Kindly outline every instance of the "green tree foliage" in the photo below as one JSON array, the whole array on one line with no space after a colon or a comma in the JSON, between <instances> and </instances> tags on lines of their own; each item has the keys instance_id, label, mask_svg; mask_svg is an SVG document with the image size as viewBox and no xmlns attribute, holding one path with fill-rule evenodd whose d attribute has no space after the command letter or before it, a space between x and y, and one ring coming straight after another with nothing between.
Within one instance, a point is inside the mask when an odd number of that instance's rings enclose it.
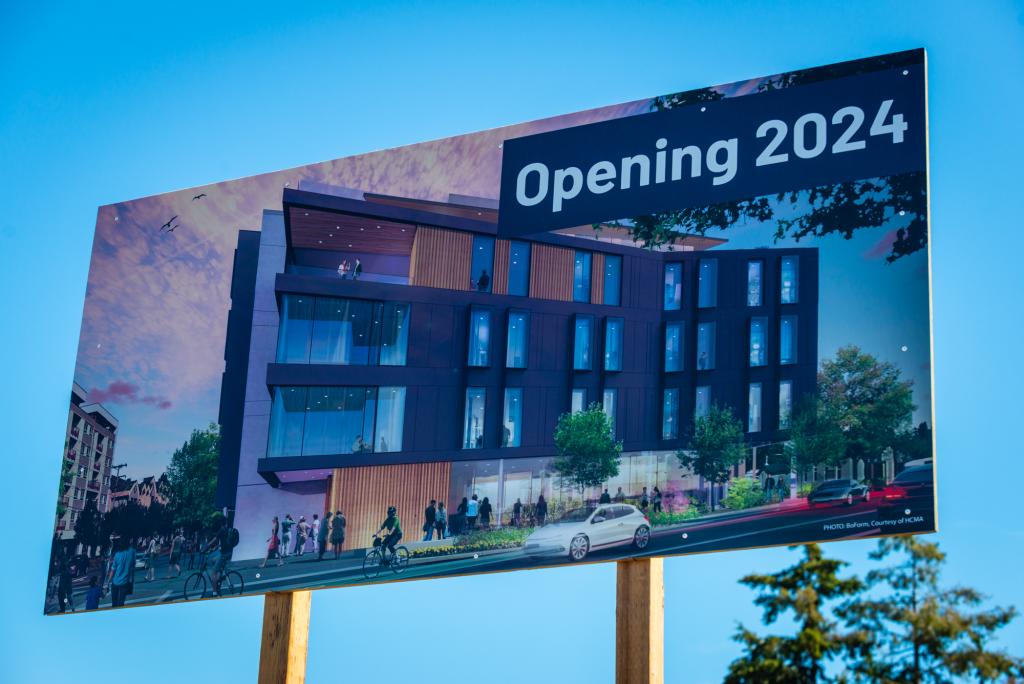
<instances>
[{"instance_id":1,"label":"green tree foliage","mask_svg":"<svg viewBox=\"0 0 1024 684\"><path fill-rule=\"evenodd\" d=\"M61 473L59 481L56 511L56 516L58 520L63 517L67 510L67 506L64 502L64 497L71 485L73 477L73 468L71 463L64 457L62 461ZM65 447L64 454L66 455L68 448L67 442L65 442Z\"/></svg>"},{"instance_id":2,"label":"green tree foliage","mask_svg":"<svg viewBox=\"0 0 1024 684\"><path fill-rule=\"evenodd\" d=\"M713 486L728 481L731 469L745 458L747 451L744 441L742 425L729 407L715 404L710 409L707 415L696 419L689 450L680 450L675 454L681 466L704 478L709 484L709 506L714 511Z\"/></svg>"},{"instance_id":3,"label":"green tree foliage","mask_svg":"<svg viewBox=\"0 0 1024 684\"><path fill-rule=\"evenodd\" d=\"M812 396L799 404L792 414L790 426L790 437L785 446L786 457L800 470L819 465L836 466L846 457L846 440L833 406L820 401L817 397Z\"/></svg>"},{"instance_id":4,"label":"green tree foliage","mask_svg":"<svg viewBox=\"0 0 1024 684\"><path fill-rule=\"evenodd\" d=\"M103 545L102 528L102 516L98 509L94 499L90 499L86 503L74 526L74 539L88 550L92 547Z\"/></svg>"},{"instance_id":5,"label":"green tree foliage","mask_svg":"<svg viewBox=\"0 0 1024 684\"><path fill-rule=\"evenodd\" d=\"M932 432L927 423L922 422L915 427L906 430L898 435L894 448L900 462L923 459L932 457Z\"/></svg>"},{"instance_id":6,"label":"green tree foliage","mask_svg":"<svg viewBox=\"0 0 1024 684\"><path fill-rule=\"evenodd\" d=\"M882 682L936 683L967 679L984 682L1024 677L1024 660L992 647L991 643L997 631L1009 624L1016 616L1015 608L978 609L986 598L976 590L964 587L943 588L939 586L940 569L946 558L937 545L909 536L882 539L871 558L880 562L893 557L895 564L873 570L867 576L868 591L838 611L853 631L849 637L849 670L859 681Z\"/></svg>"},{"instance_id":7,"label":"green tree foliage","mask_svg":"<svg viewBox=\"0 0 1024 684\"><path fill-rule=\"evenodd\" d=\"M146 527L146 509L132 500L116 506L105 515L102 522L102 535L104 542L114 535L131 539L137 539L148 535L149 531Z\"/></svg>"},{"instance_id":8,"label":"green tree foliage","mask_svg":"<svg viewBox=\"0 0 1024 684\"><path fill-rule=\"evenodd\" d=\"M622 443L614 439L611 421L599 404L593 403L586 410L561 415L555 429L554 439L557 455L552 464L553 470L582 494L586 487L596 486L619 474L619 459L622 449Z\"/></svg>"},{"instance_id":9,"label":"green tree foliage","mask_svg":"<svg viewBox=\"0 0 1024 684\"><path fill-rule=\"evenodd\" d=\"M760 483L748 477L735 479L731 484L723 503L731 510L741 510L765 504L765 495Z\"/></svg>"},{"instance_id":10,"label":"green tree foliage","mask_svg":"<svg viewBox=\"0 0 1024 684\"><path fill-rule=\"evenodd\" d=\"M812 544L803 547L805 557L795 565L773 574L751 574L739 580L759 593L754 603L762 608L764 625L773 625L781 616L794 623L796 634L761 636L740 625L735 640L743 645L745 653L730 664L725 680L726 684L809 684L832 681L828 674L828 665L843 654L846 642L836 620L829 616L829 604L856 595L862 588L862 583L856 577L842 578L839 573L846 563L825 557L818 545Z\"/></svg>"},{"instance_id":11,"label":"green tree foliage","mask_svg":"<svg viewBox=\"0 0 1024 684\"><path fill-rule=\"evenodd\" d=\"M215 498L219 459L220 435L218 426L212 422L205 430L195 429L182 447L175 451L166 472L168 504L174 526L181 526L190 531L201 529L210 519L215 510Z\"/></svg>"}]
</instances>

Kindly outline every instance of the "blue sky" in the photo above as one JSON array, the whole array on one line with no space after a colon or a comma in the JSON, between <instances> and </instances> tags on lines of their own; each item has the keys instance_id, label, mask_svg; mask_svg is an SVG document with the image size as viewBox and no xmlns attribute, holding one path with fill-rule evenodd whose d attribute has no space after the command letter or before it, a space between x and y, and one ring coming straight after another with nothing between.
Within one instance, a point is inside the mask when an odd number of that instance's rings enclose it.
<instances>
[{"instance_id":1,"label":"blue sky","mask_svg":"<svg viewBox=\"0 0 1024 684\"><path fill-rule=\"evenodd\" d=\"M108 203L357 153L797 68L920 46L929 49L936 395L941 543L951 556L946 579L976 585L1000 602L1024 606L1024 593L1013 569L1024 545L1024 526L1013 484L1019 471L1018 407L1019 268L1022 222L1007 199L1019 195L1022 95L1008 84L1024 70L1024 7L1019 3L862 3L846 8L814 3L678 3L467 6L421 3L348 5L337 12L250 3L221 6L181 3L160 12L127 4L103 9L6 3L0 9L0 177L7 202L0 220L0 283L8 312L0 347L9 368L3 379L7 424L6 495L0 499L11 551L0 569L6 592L0 678L11 682L75 675L78 681L101 681L119 672L153 681L243 681L255 678L262 598L251 598L55 619L39 616L54 490L78 335L97 206ZM386 658L392 675L414 682L429 678L424 661L448 675L489 682L612 680L615 567L606 565L320 592L314 596L308 682L373 676L384 642L399 645L397 657ZM783 549L672 559L666 562L666 673L668 681L716 682L738 650L729 640L736 621L757 622L748 591L734 582L743 572L776 568L792 559ZM863 573L868 541L828 546ZM1024 622L1004 633L1007 644L1024 644Z\"/></svg>"}]
</instances>

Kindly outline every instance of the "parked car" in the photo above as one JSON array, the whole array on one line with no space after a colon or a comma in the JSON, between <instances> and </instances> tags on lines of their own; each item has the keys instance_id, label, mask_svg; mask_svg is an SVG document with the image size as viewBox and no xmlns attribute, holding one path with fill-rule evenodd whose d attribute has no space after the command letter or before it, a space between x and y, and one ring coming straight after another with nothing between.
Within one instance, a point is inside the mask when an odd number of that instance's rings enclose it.
<instances>
[{"instance_id":1,"label":"parked car","mask_svg":"<svg viewBox=\"0 0 1024 684\"><path fill-rule=\"evenodd\" d=\"M579 508L568 512L563 517L536 530L526 539L524 550L530 556L567 556L572 561L582 561L592 550L621 545L631 544L638 550L645 549L650 540L650 523L647 517L632 504L606 504L600 506Z\"/></svg>"},{"instance_id":2,"label":"parked car","mask_svg":"<svg viewBox=\"0 0 1024 684\"><path fill-rule=\"evenodd\" d=\"M902 514L905 510L924 509L931 510L934 505L934 486L932 465L906 468L894 478L891 484L882 491L880 496L879 513L883 515L897 513Z\"/></svg>"},{"instance_id":3,"label":"parked car","mask_svg":"<svg viewBox=\"0 0 1024 684\"><path fill-rule=\"evenodd\" d=\"M838 503L851 505L858 500L866 502L870 499L870 493L867 486L851 479L835 479L822 482L812 490L808 496L808 505L812 508L819 504L829 504Z\"/></svg>"}]
</instances>

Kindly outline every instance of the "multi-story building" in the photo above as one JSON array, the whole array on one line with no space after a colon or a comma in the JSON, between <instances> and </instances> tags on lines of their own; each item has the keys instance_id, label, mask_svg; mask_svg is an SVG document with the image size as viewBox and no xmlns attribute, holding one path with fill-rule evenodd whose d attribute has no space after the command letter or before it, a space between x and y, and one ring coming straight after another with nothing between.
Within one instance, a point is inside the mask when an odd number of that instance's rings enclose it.
<instances>
[{"instance_id":1,"label":"multi-story building","mask_svg":"<svg viewBox=\"0 0 1024 684\"><path fill-rule=\"evenodd\" d=\"M67 427L64 466L67 470L67 477L62 478L61 502L64 507L64 514L57 519L55 529L59 540L73 539L75 523L88 502L94 503L101 514L107 510L110 488L110 475L118 422L100 403L87 403L87 393L78 383L73 383Z\"/></svg>"},{"instance_id":2,"label":"multi-story building","mask_svg":"<svg viewBox=\"0 0 1024 684\"><path fill-rule=\"evenodd\" d=\"M167 498L165 494L167 486L166 475L162 473L159 477L153 476L148 476L140 480L115 476L111 478L109 502L106 511L132 503L146 509L150 508L155 503L162 505L167 505Z\"/></svg>"},{"instance_id":3,"label":"multi-story building","mask_svg":"<svg viewBox=\"0 0 1024 684\"><path fill-rule=\"evenodd\" d=\"M241 535L240 557L261 556L271 516L343 509L348 519L348 546L364 546L390 503L415 521L430 498L444 498L452 511L464 495L488 496L501 520L517 499L532 503L540 493L553 502L564 494L550 472L555 424L561 414L597 403L611 416L616 436L623 441L623 471L608 486L635 495L644 486L659 485L671 506L703 483L680 469L674 452L686 447L693 420L715 404L730 406L746 428L751 446L782 442L796 398L814 390L817 361L818 253L814 248L724 249L721 240L682 236L671 249L641 250L613 227L594 235L591 226L519 240L496 239L497 213L492 203L465 198L442 203L366 194L359 199L285 189L282 212L265 211L260 236L243 230L235 260L235 278L246 286L233 289L222 401L222 477L235 485L234 499L221 488L220 503L234 507Z\"/></svg>"}]
</instances>

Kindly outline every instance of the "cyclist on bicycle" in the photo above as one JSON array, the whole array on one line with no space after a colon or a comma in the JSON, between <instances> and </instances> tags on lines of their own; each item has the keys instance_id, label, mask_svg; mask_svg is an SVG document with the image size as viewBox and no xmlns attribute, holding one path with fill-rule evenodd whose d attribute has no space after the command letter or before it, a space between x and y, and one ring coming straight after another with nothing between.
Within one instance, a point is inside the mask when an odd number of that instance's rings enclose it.
<instances>
[{"instance_id":1,"label":"cyclist on bicycle","mask_svg":"<svg viewBox=\"0 0 1024 684\"><path fill-rule=\"evenodd\" d=\"M389 532L384 538L382 542L382 548L390 552L390 558L395 556L395 546L403 536L399 519L397 515L397 510L395 506L389 506L387 510L387 516L375 535L377 538L385 529ZM385 561L389 558L385 555Z\"/></svg>"}]
</instances>

